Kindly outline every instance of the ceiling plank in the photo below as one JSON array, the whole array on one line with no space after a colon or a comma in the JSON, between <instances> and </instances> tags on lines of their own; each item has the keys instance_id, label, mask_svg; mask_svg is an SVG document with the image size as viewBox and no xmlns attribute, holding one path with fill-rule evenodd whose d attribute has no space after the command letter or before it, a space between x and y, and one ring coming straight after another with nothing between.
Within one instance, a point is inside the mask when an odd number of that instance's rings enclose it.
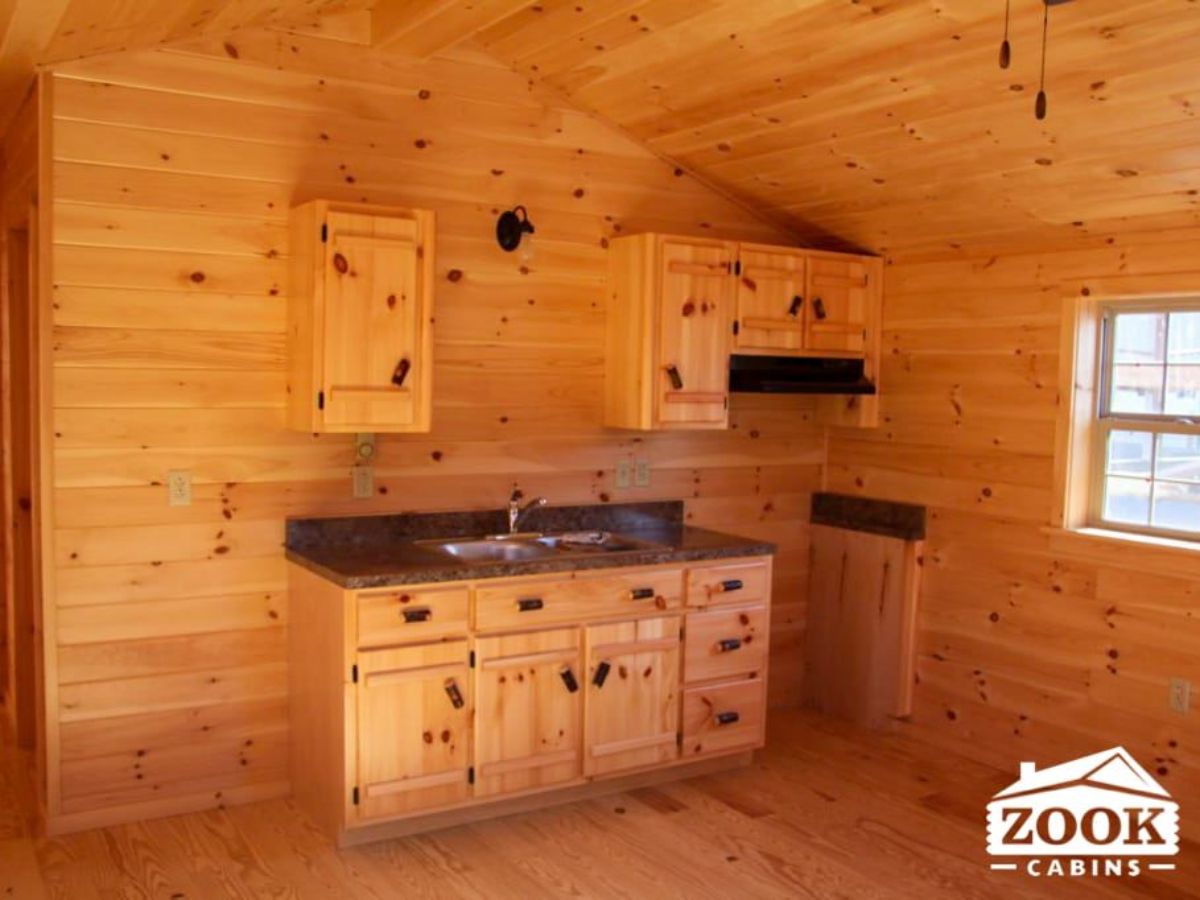
<instances>
[{"instance_id":1,"label":"ceiling plank","mask_svg":"<svg viewBox=\"0 0 1200 900\"><path fill-rule=\"evenodd\" d=\"M536 0L394 0L377 0L372 11L372 45L416 58L425 58L455 46L479 32L489 28L528 7L536 5Z\"/></svg>"},{"instance_id":2,"label":"ceiling plank","mask_svg":"<svg viewBox=\"0 0 1200 900\"><path fill-rule=\"evenodd\" d=\"M6 130L34 79L35 64L41 51L57 28L66 10L68 0L5 0L0 6L0 25L3 29L3 36L0 40L0 133Z\"/></svg>"}]
</instances>

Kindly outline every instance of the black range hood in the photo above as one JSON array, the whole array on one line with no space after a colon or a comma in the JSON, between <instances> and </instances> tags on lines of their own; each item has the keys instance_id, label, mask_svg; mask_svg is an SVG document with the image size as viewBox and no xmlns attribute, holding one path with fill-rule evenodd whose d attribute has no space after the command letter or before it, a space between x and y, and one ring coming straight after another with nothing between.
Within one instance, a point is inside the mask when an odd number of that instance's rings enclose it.
<instances>
[{"instance_id":1,"label":"black range hood","mask_svg":"<svg viewBox=\"0 0 1200 900\"><path fill-rule=\"evenodd\" d=\"M730 360L729 389L735 393L839 394L844 395L875 395L875 386L865 375L863 360L827 357L795 357L744 355L733 355Z\"/></svg>"}]
</instances>

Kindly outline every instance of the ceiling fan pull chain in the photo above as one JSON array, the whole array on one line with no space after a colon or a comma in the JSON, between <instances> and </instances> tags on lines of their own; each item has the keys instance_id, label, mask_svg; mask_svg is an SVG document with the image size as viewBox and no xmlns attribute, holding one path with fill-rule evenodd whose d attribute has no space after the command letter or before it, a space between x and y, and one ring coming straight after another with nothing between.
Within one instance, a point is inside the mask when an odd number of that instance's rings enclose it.
<instances>
[{"instance_id":1,"label":"ceiling fan pull chain","mask_svg":"<svg viewBox=\"0 0 1200 900\"><path fill-rule=\"evenodd\" d=\"M1043 32L1040 81L1039 88L1035 104L1035 115L1038 120L1046 119L1048 103L1045 88L1045 76L1048 30L1049 0L1043 0L1044 4Z\"/></svg>"},{"instance_id":2,"label":"ceiling fan pull chain","mask_svg":"<svg viewBox=\"0 0 1200 900\"><path fill-rule=\"evenodd\" d=\"M1009 29L1011 0L1006 0L1004 36L999 53L999 65L1002 70L1009 68L1011 63L1011 46L1009 40Z\"/></svg>"}]
</instances>

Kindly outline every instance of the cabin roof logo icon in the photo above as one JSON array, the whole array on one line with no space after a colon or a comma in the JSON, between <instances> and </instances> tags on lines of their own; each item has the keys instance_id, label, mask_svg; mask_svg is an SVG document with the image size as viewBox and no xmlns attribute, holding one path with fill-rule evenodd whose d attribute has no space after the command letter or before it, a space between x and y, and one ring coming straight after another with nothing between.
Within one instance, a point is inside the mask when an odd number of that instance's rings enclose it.
<instances>
[{"instance_id":1,"label":"cabin roof logo icon","mask_svg":"<svg viewBox=\"0 0 1200 900\"><path fill-rule=\"evenodd\" d=\"M996 856L1052 857L1075 856L1166 856L1178 854L1178 805L1165 789L1122 746L1114 748L1040 770L1031 762L1021 762L1019 779L994 795L987 809L989 854Z\"/></svg>"}]
</instances>

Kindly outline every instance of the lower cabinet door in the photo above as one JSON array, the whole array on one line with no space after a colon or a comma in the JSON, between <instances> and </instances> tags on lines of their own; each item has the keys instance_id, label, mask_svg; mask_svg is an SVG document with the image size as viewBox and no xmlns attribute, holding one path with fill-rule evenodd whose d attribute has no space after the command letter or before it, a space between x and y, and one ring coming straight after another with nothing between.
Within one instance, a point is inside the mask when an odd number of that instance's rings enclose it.
<instances>
[{"instance_id":1,"label":"lower cabinet door","mask_svg":"<svg viewBox=\"0 0 1200 900\"><path fill-rule=\"evenodd\" d=\"M679 724L680 640L681 617L673 616L587 627L587 675L585 715L585 774L593 776L672 761L678 757L677 737Z\"/></svg>"},{"instance_id":2,"label":"lower cabinet door","mask_svg":"<svg viewBox=\"0 0 1200 900\"><path fill-rule=\"evenodd\" d=\"M581 670L581 629L573 628L521 634L476 639L476 699L477 717L475 735L476 797L530 790L578 778L581 772L583 676Z\"/></svg>"},{"instance_id":3,"label":"lower cabinet door","mask_svg":"<svg viewBox=\"0 0 1200 900\"><path fill-rule=\"evenodd\" d=\"M468 642L464 640L397 649L361 652L358 657L359 677L357 688L357 753L358 819L369 819L399 815L465 801L469 795L468 763L472 712Z\"/></svg>"}]
</instances>

